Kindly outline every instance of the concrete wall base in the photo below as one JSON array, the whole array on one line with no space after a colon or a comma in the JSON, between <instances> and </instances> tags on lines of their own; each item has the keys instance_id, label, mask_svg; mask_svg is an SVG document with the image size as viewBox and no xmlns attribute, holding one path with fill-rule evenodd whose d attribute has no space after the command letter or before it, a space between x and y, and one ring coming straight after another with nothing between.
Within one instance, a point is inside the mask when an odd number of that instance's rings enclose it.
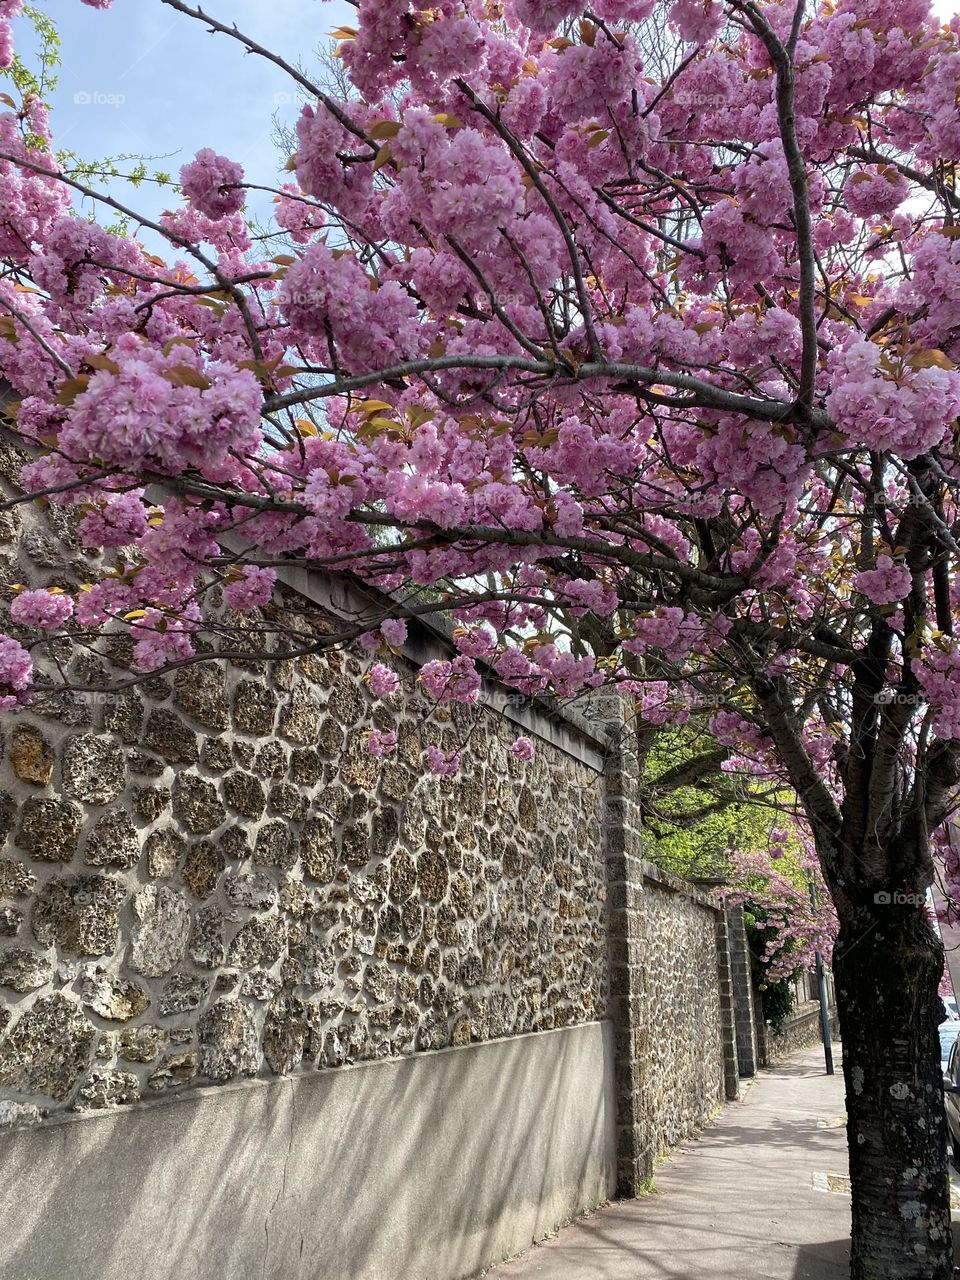
<instances>
[{"instance_id":1,"label":"concrete wall base","mask_svg":"<svg viewBox=\"0 0 960 1280\"><path fill-rule=\"evenodd\" d=\"M39 1128L0 1134L0 1280L207 1280L460 1280L531 1245L569 1218L607 1199L616 1185L616 1116L611 1025L593 1024L263 1082L194 1090L179 1097L81 1117L62 1117Z\"/></svg>"}]
</instances>

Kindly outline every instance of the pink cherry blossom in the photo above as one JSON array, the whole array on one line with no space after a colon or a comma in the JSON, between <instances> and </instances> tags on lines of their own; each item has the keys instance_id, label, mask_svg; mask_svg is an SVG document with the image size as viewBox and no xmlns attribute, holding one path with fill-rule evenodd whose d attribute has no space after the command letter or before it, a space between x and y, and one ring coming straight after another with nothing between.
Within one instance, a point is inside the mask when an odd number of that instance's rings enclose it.
<instances>
[{"instance_id":1,"label":"pink cherry blossom","mask_svg":"<svg viewBox=\"0 0 960 1280\"><path fill-rule=\"evenodd\" d=\"M367 750L370 755L380 758L393 754L397 745L397 731L390 731L370 730L366 737Z\"/></svg>"},{"instance_id":2,"label":"pink cherry blossom","mask_svg":"<svg viewBox=\"0 0 960 1280\"><path fill-rule=\"evenodd\" d=\"M30 655L17 641L6 635L0 634L0 710L6 711L30 703L33 678L33 665Z\"/></svg>"},{"instance_id":3,"label":"pink cherry blossom","mask_svg":"<svg viewBox=\"0 0 960 1280\"><path fill-rule=\"evenodd\" d=\"M877 557L875 569L860 572L853 580L854 587L877 605L884 605L896 603L906 598L910 591L912 579L909 569L904 565L895 563L889 555L881 555Z\"/></svg>"},{"instance_id":4,"label":"pink cherry blossom","mask_svg":"<svg viewBox=\"0 0 960 1280\"><path fill-rule=\"evenodd\" d=\"M457 774L461 766L461 753L457 750L444 750L435 746L429 746L426 755L427 767L432 774L441 776Z\"/></svg>"},{"instance_id":5,"label":"pink cherry blossom","mask_svg":"<svg viewBox=\"0 0 960 1280\"><path fill-rule=\"evenodd\" d=\"M354 257L315 242L309 246L303 257L289 267L281 292L281 307L286 320L309 340L324 344L331 332L338 334L343 358L357 372L397 362L415 355L421 343L421 331L415 304L396 282L389 281L378 289Z\"/></svg>"},{"instance_id":6,"label":"pink cherry blossom","mask_svg":"<svg viewBox=\"0 0 960 1280\"><path fill-rule=\"evenodd\" d=\"M400 681L396 672L384 664L378 663L371 668L368 674L371 691L378 697L385 697L397 692L400 686Z\"/></svg>"},{"instance_id":7,"label":"pink cherry blossom","mask_svg":"<svg viewBox=\"0 0 960 1280\"><path fill-rule=\"evenodd\" d=\"M184 193L194 206L207 217L217 220L235 213L242 209L245 199L242 187L244 172L240 164L216 153L209 148L203 148L197 153L195 160L182 167L180 173L181 183Z\"/></svg>"},{"instance_id":8,"label":"pink cherry blossom","mask_svg":"<svg viewBox=\"0 0 960 1280\"><path fill-rule=\"evenodd\" d=\"M128 493L108 496L93 510L88 511L79 522L78 530L85 543L91 547L105 548L131 546L147 533L149 507L144 503L142 490L135 490Z\"/></svg>"},{"instance_id":9,"label":"pink cherry blossom","mask_svg":"<svg viewBox=\"0 0 960 1280\"><path fill-rule=\"evenodd\" d=\"M472 659L464 654L452 660L436 659L428 662L421 668L418 679L431 697L442 702L460 702L470 704L476 702L480 695L481 678Z\"/></svg>"},{"instance_id":10,"label":"pink cherry blossom","mask_svg":"<svg viewBox=\"0 0 960 1280\"><path fill-rule=\"evenodd\" d=\"M844 185L844 199L850 211L859 217L867 218L888 215L894 212L910 194L909 182L892 166L866 167L855 169Z\"/></svg>"},{"instance_id":11,"label":"pink cherry blossom","mask_svg":"<svg viewBox=\"0 0 960 1280\"><path fill-rule=\"evenodd\" d=\"M514 0L514 7L518 20L534 30L540 32L552 31L566 18L577 11L578 5L570 0Z\"/></svg>"},{"instance_id":12,"label":"pink cherry blossom","mask_svg":"<svg viewBox=\"0 0 960 1280\"><path fill-rule=\"evenodd\" d=\"M510 750L513 757L519 761L523 762L527 762L533 759L535 754L535 748L533 743L527 736L518 736L511 745Z\"/></svg>"},{"instance_id":13,"label":"pink cherry blossom","mask_svg":"<svg viewBox=\"0 0 960 1280\"><path fill-rule=\"evenodd\" d=\"M271 600L276 565L349 583L365 603L339 624L322 610L323 645L359 640L373 697L389 698L399 682L386 651L405 646L407 612L450 638L419 675L444 739L426 751L426 770L456 771L488 670L523 699L562 700L594 688L622 698L653 752L683 724L732 783L795 802L815 827L772 830L765 849L742 851L739 886L772 924L759 960L776 980L831 942L826 922L804 906L816 846L856 936L880 878L902 873L886 835L906 818L899 794L915 789L909 829L946 825L944 789L960 739L960 553L960 248L950 176L960 159L960 17L941 22L927 0L837 0L829 5L735 4L712 0L462 3L361 0L337 40L337 97L318 92L298 116L286 175L256 174L258 227L244 220L246 176L238 163L206 148L182 169L183 201L137 228L136 193L127 234L73 171L65 182L46 107L34 93L0 111L0 376L14 393L5 420L28 512L80 539L84 584L54 649L45 630L70 600L34 592L13 601L12 620L30 631L43 687L63 678L44 655L125 632L140 670L174 667L256 633L259 618L235 616ZM305 643L299 610L269 610L262 644ZM29 655L7 648L4 706L29 697ZM960 856L941 832L928 851L960 901ZM0 61L9 61L18 0L0 0ZM845 860L837 831L869 831L869 858ZM396 750L396 732L374 729L365 746L377 758ZM507 737L502 764L526 759L531 739ZM859 761L870 759L876 786L849 786ZM909 873L922 888L931 873L922 846Z\"/></svg>"},{"instance_id":14,"label":"pink cherry blossom","mask_svg":"<svg viewBox=\"0 0 960 1280\"><path fill-rule=\"evenodd\" d=\"M8 68L12 65L14 57L14 40L12 27L7 20L0 15L0 69Z\"/></svg>"},{"instance_id":15,"label":"pink cherry blossom","mask_svg":"<svg viewBox=\"0 0 960 1280\"><path fill-rule=\"evenodd\" d=\"M916 676L924 697L929 704L933 715L932 726L935 733L945 739L960 739L960 650L955 639L942 638L939 643L925 646L920 659L915 665Z\"/></svg>"},{"instance_id":16,"label":"pink cherry blossom","mask_svg":"<svg viewBox=\"0 0 960 1280\"><path fill-rule=\"evenodd\" d=\"M13 621L25 626L34 626L47 631L56 630L74 614L74 600L68 595L45 590L28 590L16 595L10 606L10 615Z\"/></svg>"},{"instance_id":17,"label":"pink cherry blossom","mask_svg":"<svg viewBox=\"0 0 960 1280\"><path fill-rule=\"evenodd\" d=\"M407 639L407 624L405 619L386 619L380 626L380 633L386 643L395 648L401 648Z\"/></svg>"},{"instance_id":18,"label":"pink cherry blossom","mask_svg":"<svg viewBox=\"0 0 960 1280\"><path fill-rule=\"evenodd\" d=\"M862 338L851 338L832 353L829 361L833 374L833 385L826 402L828 410L835 416L840 430L852 440L879 451L893 450L906 460L911 460L942 441L960 412L960 373L936 366L905 370L898 380L885 373L881 365L881 351L875 344Z\"/></svg>"},{"instance_id":19,"label":"pink cherry blossom","mask_svg":"<svg viewBox=\"0 0 960 1280\"><path fill-rule=\"evenodd\" d=\"M675 0L670 9L670 21L684 41L695 43L706 43L718 32L723 20L723 10L721 5L712 0Z\"/></svg>"},{"instance_id":20,"label":"pink cherry blossom","mask_svg":"<svg viewBox=\"0 0 960 1280\"><path fill-rule=\"evenodd\" d=\"M245 565L242 570L242 575L238 580L230 582L224 589L224 599L231 608L245 612L269 603L272 597L277 575L274 569Z\"/></svg>"}]
</instances>

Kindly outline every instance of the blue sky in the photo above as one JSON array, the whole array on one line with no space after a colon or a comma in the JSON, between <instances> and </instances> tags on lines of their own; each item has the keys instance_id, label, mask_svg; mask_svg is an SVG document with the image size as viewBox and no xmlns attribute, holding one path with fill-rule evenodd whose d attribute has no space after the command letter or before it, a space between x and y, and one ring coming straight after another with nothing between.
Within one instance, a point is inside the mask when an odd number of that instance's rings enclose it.
<instances>
[{"instance_id":1,"label":"blue sky","mask_svg":"<svg viewBox=\"0 0 960 1280\"><path fill-rule=\"evenodd\" d=\"M278 156L270 137L273 114L292 122L298 111L294 89L280 68L247 54L231 38L209 35L201 24L169 9L158 0L116 0L113 9L102 13L74 0L34 0L55 20L61 32L63 63L59 84L53 96L54 143L90 159L124 153L156 158L151 167L174 173L204 145L243 162L249 181L278 182ZM316 52L334 26L354 20L354 9L343 0L202 0L202 8L221 21L237 24L242 31L293 62L313 70ZM147 187L134 191L113 184L111 193L151 216L171 204L171 194ZM252 195L248 208L261 216L269 212L270 197ZM934 10L944 18L957 9L959 0L935 0Z\"/></svg>"},{"instance_id":2,"label":"blue sky","mask_svg":"<svg viewBox=\"0 0 960 1280\"><path fill-rule=\"evenodd\" d=\"M293 122L298 110L294 87L280 69L249 54L226 36L210 36L201 24L169 9L157 0L116 0L113 9L102 13L74 0L40 0L42 8L56 21L61 34L63 66L52 98L54 143L90 159L122 153L158 157L151 167L174 172L205 145L242 162L251 181L277 181L278 157L271 140L272 117L276 113ZM204 10L221 21L233 24L292 63L315 68L315 50L326 43L330 29L351 19L353 9L341 0L202 0ZM170 205L172 196L146 187L132 193L113 186L112 193L151 215Z\"/></svg>"}]
</instances>

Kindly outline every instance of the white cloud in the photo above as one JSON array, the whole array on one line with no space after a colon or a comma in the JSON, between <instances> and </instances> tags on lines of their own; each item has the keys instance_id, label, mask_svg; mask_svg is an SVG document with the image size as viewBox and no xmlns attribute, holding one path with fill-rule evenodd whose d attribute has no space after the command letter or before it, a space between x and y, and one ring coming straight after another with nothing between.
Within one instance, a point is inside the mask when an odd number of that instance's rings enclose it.
<instances>
[{"instance_id":1,"label":"white cloud","mask_svg":"<svg viewBox=\"0 0 960 1280\"><path fill-rule=\"evenodd\" d=\"M154 167L175 171L201 147L210 146L242 162L251 180L270 183L275 179L279 162L271 140L272 115L278 110L292 120L296 114L296 88L280 68L250 54L227 36L210 36L205 26L154 1L120 0L112 10L98 13L71 0L55 0L48 6L62 33L63 72L53 99L55 142L89 159L126 154L158 157ZM221 21L232 24L291 63L310 67L333 26L348 19L353 10L341 0L213 0L204 7ZM169 194L143 188L121 196L147 214L154 215L169 203Z\"/></svg>"}]
</instances>

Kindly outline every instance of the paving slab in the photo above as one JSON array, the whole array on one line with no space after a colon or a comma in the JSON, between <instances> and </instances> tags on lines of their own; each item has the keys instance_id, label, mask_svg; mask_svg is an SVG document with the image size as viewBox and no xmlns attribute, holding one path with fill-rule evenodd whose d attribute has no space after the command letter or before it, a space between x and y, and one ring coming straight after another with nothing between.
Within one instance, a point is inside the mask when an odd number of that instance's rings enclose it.
<instances>
[{"instance_id":1,"label":"paving slab","mask_svg":"<svg viewBox=\"0 0 960 1280\"><path fill-rule=\"evenodd\" d=\"M740 1102L728 1104L710 1126L656 1167L654 1193L634 1200L617 1202L562 1229L555 1238L486 1273L485 1280L708 1280L848 1280L850 1212L843 1081L839 1068L839 1046L835 1046L836 1076L825 1076L823 1050L819 1046L753 1078Z\"/></svg>"}]
</instances>

